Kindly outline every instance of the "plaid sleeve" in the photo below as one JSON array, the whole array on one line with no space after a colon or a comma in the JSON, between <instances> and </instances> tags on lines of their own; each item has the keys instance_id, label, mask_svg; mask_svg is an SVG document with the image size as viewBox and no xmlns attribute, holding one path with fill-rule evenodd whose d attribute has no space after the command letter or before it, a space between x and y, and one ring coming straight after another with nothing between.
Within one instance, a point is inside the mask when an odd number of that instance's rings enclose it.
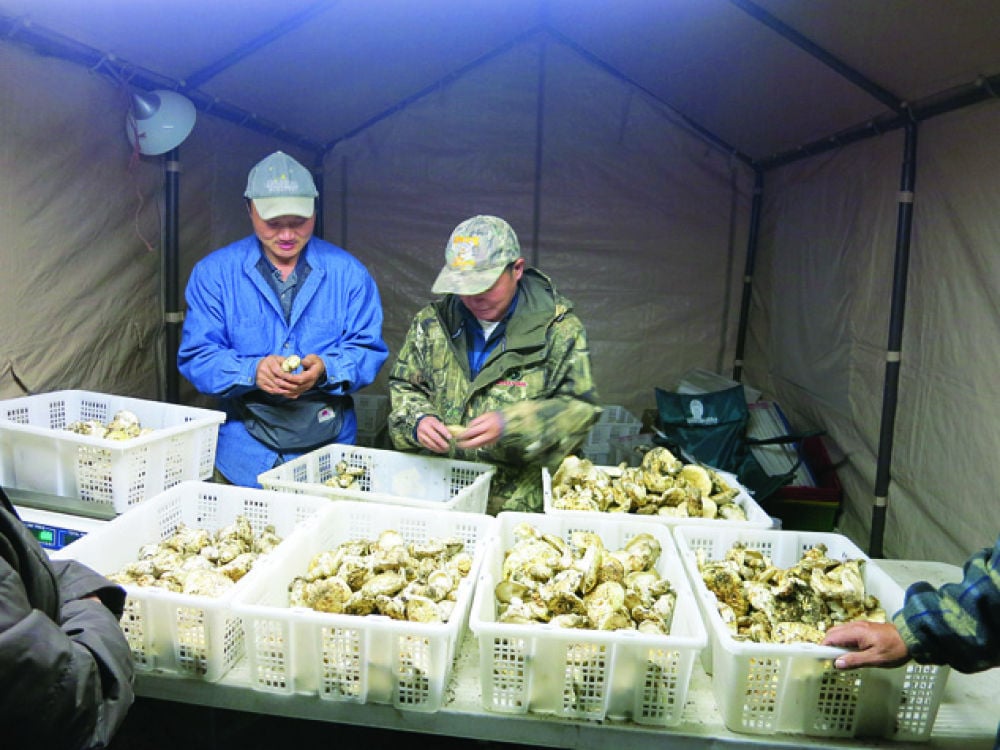
<instances>
[{"instance_id":1,"label":"plaid sleeve","mask_svg":"<svg viewBox=\"0 0 1000 750\"><path fill-rule=\"evenodd\" d=\"M893 621L907 645L914 660L926 664L946 664L964 673L978 672L1000 664L1000 536L996 544L975 554L965 563L962 582L946 584L936 589L925 581L915 583L907 589L904 605L894 616Z\"/></svg>"}]
</instances>

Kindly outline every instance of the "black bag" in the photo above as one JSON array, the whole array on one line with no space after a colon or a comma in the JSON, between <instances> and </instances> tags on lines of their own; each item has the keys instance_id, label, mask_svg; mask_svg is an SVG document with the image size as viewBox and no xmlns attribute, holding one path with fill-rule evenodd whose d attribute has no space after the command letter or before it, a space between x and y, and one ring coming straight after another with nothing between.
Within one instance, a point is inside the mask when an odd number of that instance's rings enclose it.
<instances>
[{"instance_id":1,"label":"black bag","mask_svg":"<svg viewBox=\"0 0 1000 750\"><path fill-rule=\"evenodd\" d=\"M280 452L305 452L335 442L343 426L344 410L350 406L350 396L334 396L318 391L310 391L295 399L279 397L260 391L254 391L236 399L237 407L247 430L252 436L271 449Z\"/></svg>"},{"instance_id":2,"label":"black bag","mask_svg":"<svg viewBox=\"0 0 1000 750\"><path fill-rule=\"evenodd\" d=\"M802 457L787 471L777 475L768 475L750 450L751 446L781 443L799 443L804 437L821 434L819 431L761 439L746 436L749 420L749 414L742 384L719 391L699 394L682 394L655 388L659 433L653 441L690 461L698 462L732 473L753 494L756 501L761 503L792 479L802 462Z\"/></svg>"}]
</instances>

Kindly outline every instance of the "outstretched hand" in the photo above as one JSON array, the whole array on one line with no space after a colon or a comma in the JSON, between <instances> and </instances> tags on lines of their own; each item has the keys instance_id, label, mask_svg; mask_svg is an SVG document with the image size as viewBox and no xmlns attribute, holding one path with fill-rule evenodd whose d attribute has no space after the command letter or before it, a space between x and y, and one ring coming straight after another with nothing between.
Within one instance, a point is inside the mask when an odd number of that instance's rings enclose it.
<instances>
[{"instance_id":1,"label":"outstretched hand","mask_svg":"<svg viewBox=\"0 0 1000 750\"><path fill-rule=\"evenodd\" d=\"M827 632L822 645L853 649L834 660L834 665L839 669L850 669L862 667L897 667L909 661L910 655L907 647L894 624L865 621L855 621L834 626Z\"/></svg>"}]
</instances>

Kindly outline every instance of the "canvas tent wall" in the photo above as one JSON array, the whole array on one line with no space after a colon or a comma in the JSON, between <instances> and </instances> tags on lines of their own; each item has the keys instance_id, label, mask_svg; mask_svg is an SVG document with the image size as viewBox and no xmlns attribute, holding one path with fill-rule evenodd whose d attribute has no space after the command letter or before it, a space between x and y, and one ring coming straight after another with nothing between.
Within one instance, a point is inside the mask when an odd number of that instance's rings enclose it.
<instances>
[{"instance_id":1,"label":"canvas tent wall","mask_svg":"<svg viewBox=\"0 0 1000 750\"><path fill-rule=\"evenodd\" d=\"M560 288L575 300L589 329L597 379L605 403L622 403L635 412L652 405L653 386L671 387L690 366L725 372L732 366L754 175L742 160L719 150L665 103L556 38L531 35L336 143L323 160L325 236L344 245L370 266L384 296L387 341L396 350L410 316L428 297L447 234L459 219L483 210L504 215L516 226L529 259L552 274ZM7 39L0 43L0 157L6 179L0 190L0 220L10 272L4 275L1 397L71 387L157 398L162 392L161 248L163 163L155 158L132 163L123 131L124 93L84 66L35 54ZM931 120L921 126L918 182L886 554L957 562L996 533L989 488L999 478L992 354L1000 315L995 304L996 165L987 143L999 113L992 101ZM744 375L806 427L824 427L848 456L840 472L848 493L843 528L864 546L869 530L879 435L902 135L895 129L766 172ZM309 163L315 155L301 145L208 113L180 149L180 278L208 251L249 232L241 197L249 166L278 147ZM199 399L184 383L185 400Z\"/></svg>"},{"instance_id":2,"label":"canvas tent wall","mask_svg":"<svg viewBox=\"0 0 1000 750\"><path fill-rule=\"evenodd\" d=\"M963 551L989 545L997 533L995 487L1000 436L996 378L998 321L995 314L1000 276L996 249L1000 233L995 207L1000 156L990 142L1000 123L1000 108L993 102L928 121L921 126L913 230L885 548L888 554L961 562ZM847 499L841 529L858 539L868 539L885 369L887 331L902 134L898 132L789 166L776 173L769 187L762 253L754 283L755 303L746 373L748 381L762 386L802 423L823 424L848 456L839 473Z\"/></svg>"}]
</instances>

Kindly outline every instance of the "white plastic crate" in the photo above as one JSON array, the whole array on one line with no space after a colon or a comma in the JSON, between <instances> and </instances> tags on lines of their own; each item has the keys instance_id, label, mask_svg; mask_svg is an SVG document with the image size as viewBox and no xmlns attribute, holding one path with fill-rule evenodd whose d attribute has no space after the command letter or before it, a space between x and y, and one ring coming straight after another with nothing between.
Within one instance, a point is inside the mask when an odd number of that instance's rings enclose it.
<instances>
[{"instance_id":1,"label":"white plastic crate","mask_svg":"<svg viewBox=\"0 0 1000 750\"><path fill-rule=\"evenodd\" d=\"M238 594L233 605L244 623L250 684L254 690L284 694L309 693L331 701L390 704L401 709L430 712L440 709L458 644L466 626L474 585L496 519L487 515L399 507L389 513L376 504L347 501L332 503L284 549L264 577L258 577ZM294 578L304 574L312 557L348 541L376 538L383 530L397 530L408 543L453 537L461 539L473 558L472 569L460 584L453 614L447 623L418 623L395 620L381 615L360 616L319 612L308 608L288 607L288 588Z\"/></svg>"},{"instance_id":2,"label":"white plastic crate","mask_svg":"<svg viewBox=\"0 0 1000 750\"><path fill-rule=\"evenodd\" d=\"M557 509L552 505L552 477L546 466L542 470L543 492L543 509L545 514L556 516L579 515L595 515L614 518L623 518L648 525L671 526L682 525L736 527L765 529L773 526L773 520L750 495L732 473L716 470L734 487L739 488L739 493L733 502L742 507L747 517L746 521L717 518L713 519L654 515L644 515L631 513ZM618 473L618 466L598 466L613 477Z\"/></svg>"},{"instance_id":3,"label":"white plastic crate","mask_svg":"<svg viewBox=\"0 0 1000 750\"><path fill-rule=\"evenodd\" d=\"M670 726L680 723L695 659L707 642L706 629L668 529L590 514L571 518L505 511L497 516L497 533L490 542L474 596L468 625L479 639L480 673L483 707L489 711L512 714L539 713L586 720L629 719L640 724ZM581 530L597 532L608 550L620 549L637 534L649 533L661 543L662 553L655 570L670 581L678 596L670 635L645 634L634 630L610 631L567 629L545 624L513 624L497 622L494 588L501 579L504 552L514 544L513 529L520 523L528 523L542 532L568 539L571 532Z\"/></svg>"},{"instance_id":4,"label":"white plastic crate","mask_svg":"<svg viewBox=\"0 0 1000 750\"><path fill-rule=\"evenodd\" d=\"M299 524L309 520L330 504L324 499L200 481L185 481L118 517L73 543L51 554L54 559L75 559L108 576L138 559L140 547L169 538L181 523L189 527L214 531L233 522L239 514L247 517L256 535L267 525L274 525L276 533L285 540ZM126 585L127 599L121 625L133 653L137 670L163 672L212 681L220 679L244 654L243 627L231 606L232 597L265 569L277 550L259 558L253 569L220 598L190 595L149 587Z\"/></svg>"},{"instance_id":5,"label":"white plastic crate","mask_svg":"<svg viewBox=\"0 0 1000 750\"><path fill-rule=\"evenodd\" d=\"M341 444L331 444L299 457L259 475L258 480L263 487L282 491L306 493L338 500L368 501L436 510L448 510L481 513L485 512L494 468L487 464ZM325 485L326 481L337 476L337 464L342 461L366 471L357 478L357 485L351 489Z\"/></svg>"},{"instance_id":6,"label":"white plastic crate","mask_svg":"<svg viewBox=\"0 0 1000 750\"><path fill-rule=\"evenodd\" d=\"M611 454L609 446L605 445L585 445L581 450L582 457L587 459L596 465L607 465L611 463Z\"/></svg>"},{"instance_id":7,"label":"white plastic crate","mask_svg":"<svg viewBox=\"0 0 1000 750\"><path fill-rule=\"evenodd\" d=\"M601 414L597 423L593 425L587 436L585 447L598 447L598 450L606 450L611 440L616 437L637 434L641 428L641 420L626 410L623 406L615 405L603 405Z\"/></svg>"},{"instance_id":8,"label":"white plastic crate","mask_svg":"<svg viewBox=\"0 0 1000 750\"><path fill-rule=\"evenodd\" d=\"M653 433L632 434L614 438L610 441L607 465L617 466L624 463L630 466L640 466L645 452L654 446Z\"/></svg>"},{"instance_id":9,"label":"white plastic crate","mask_svg":"<svg viewBox=\"0 0 1000 750\"><path fill-rule=\"evenodd\" d=\"M708 670L712 675L713 690L725 724L732 731L753 734L797 733L825 737L878 737L895 740L922 741L930 736L945 687L950 668L912 663L893 669L837 670L831 663L844 649L805 643L791 644L753 643L734 639L718 611L715 597L701 579L695 554L702 549L706 560L721 560L736 542L769 555L777 568L786 568L798 563L803 553L818 543L826 544L830 559L864 559L863 573L866 592L877 597L889 617L902 605L904 590L846 537L834 533L679 526L672 530L682 559L709 628Z\"/></svg>"},{"instance_id":10,"label":"white plastic crate","mask_svg":"<svg viewBox=\"0 0 1000 750\"><path fill-rule=\"evenodd\" d=\"M219 425L226 420L223 412L140 399L70 389L0 401L0 485L109 505L119 514L182 481L210 478L214 465ZM123 408L137 415L142 427L153 429L148 434L122 441L82 435L64 429L74 421L97 420L106 424Z\"/></svg>"},{"instance_id":11,"label":"white plastic crate","mask_svg":"<svg viewBox=\"0 0 1000 750\"><path fill-rule=\"evenodd\" d=\"M359 433L370 434L376 434L386 426L389 409L389 396L369 394L352 394L357 422L357 429Z\"/></svg>"}]
</instances>

